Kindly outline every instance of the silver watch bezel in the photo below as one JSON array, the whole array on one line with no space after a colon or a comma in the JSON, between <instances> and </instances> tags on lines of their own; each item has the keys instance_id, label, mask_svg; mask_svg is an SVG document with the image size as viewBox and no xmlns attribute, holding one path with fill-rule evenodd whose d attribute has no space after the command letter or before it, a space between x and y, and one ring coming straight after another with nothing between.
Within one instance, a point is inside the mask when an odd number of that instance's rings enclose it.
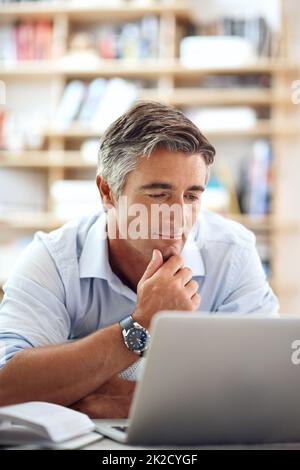
<instances>
[{"instance_id":1,"label":"silver watch bezel","mask_svg":"<svg viewBox=\"0 0 300 470\"><path fill-rule=\"evenodd\" d=\"M149 346L150 336L149 331L138 323L137 322L133 322L133 326L127 330L123 329L122 328L122 333L126 347L131 351L139 355L147 350ZM147 337L147 341L145 347L142 349L132 349L129 345L127 341L127 338L129 334L132 330L137 330L135 329L142 330L146 333Z\"/></svg>"}]
</instances>

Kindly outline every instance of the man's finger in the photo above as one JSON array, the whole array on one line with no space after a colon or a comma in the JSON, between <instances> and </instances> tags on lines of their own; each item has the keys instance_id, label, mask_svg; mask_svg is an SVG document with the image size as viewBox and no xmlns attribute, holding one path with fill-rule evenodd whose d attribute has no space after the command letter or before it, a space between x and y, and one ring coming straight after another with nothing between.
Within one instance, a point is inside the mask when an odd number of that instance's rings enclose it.
<instances>
[{"instance_id":1,"label":"man's finger","mask_svg":"<svg viewBox=\"0 0 300 470\"><path fill-rule=\"evenodd\" d=\"M148 279L153 276L158 269L162 266L163 262L163 258L161 253L159 249L154 249L153 252L152 257L140 281L141 282L146 281L144 280Z\"/></svg>"},{"instance_id":2,"label":"man's finger","mask_svg":"<svg viewBox=\"0 0 300 470\"><path fill-rule=\"evenodd\" d=\"M191 300L195 309L199 308L199 307L201 303L201 297L199 293L197 292L192 296Z\"/></svg>"},{"instance_id":3,"label":"man's finger","mask_svg":"<svg viewBox=\"0 0 300 470\"><path fill-rule=\"evenodd\" d=\"M193 274L191 269L186 267L180 269L178 269L180 270L176 273L175 278L180 278L182 282L182 285L185 286L192 278Z\"/></svg>"},{"instance_id":4,"label":"man's finger","mask_svg":"<svg viewBox=\"0 0 300 470\"><path fill-rule=\"evenodd\" d=\"M164 263L161 269L168 273L171 277L171 275L175 275L182 267L183 269L184 262L183 258L179 255L173 255Z\"/></svg>"},{"instance_id":5,"label":"man's finger","mask_svg":"<svg viewBox=\"0 0 300 470\"><path fill-rule=\"evenodd\" d=\"M194 280L192 280L188 282L185 287L186 291L190 297L191 298L198 292L199 286L198 282Z\"/></svg>"}]
</instances>

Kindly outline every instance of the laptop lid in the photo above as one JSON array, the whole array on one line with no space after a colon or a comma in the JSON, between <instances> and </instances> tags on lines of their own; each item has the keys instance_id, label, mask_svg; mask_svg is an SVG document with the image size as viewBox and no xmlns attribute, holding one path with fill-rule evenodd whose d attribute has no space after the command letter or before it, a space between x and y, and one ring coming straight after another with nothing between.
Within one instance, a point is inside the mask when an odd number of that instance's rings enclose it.
<instances>
[{"instance_id":1,"label":"laptop lid","mask_svg":"<svg viewBox=\"0 0 300 470\"><path fill-rule=\"evenodd\" d=\"M300 440L300 359L300 317L264 318L253 315L235 316L223 316L184 312L163 312L155 316L152 328L152 338L142 378L138 385L131 409L127 442L138 444L190 444L293 442Z\"/></svg>"}]
</instances>

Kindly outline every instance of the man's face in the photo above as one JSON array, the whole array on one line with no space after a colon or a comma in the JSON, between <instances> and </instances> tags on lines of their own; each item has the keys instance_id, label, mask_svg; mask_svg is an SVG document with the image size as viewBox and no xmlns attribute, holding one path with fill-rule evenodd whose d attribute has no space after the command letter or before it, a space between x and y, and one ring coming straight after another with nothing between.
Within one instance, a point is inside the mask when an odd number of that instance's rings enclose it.
<instances>
[{"instance_id":1,"label":"man's face","mask_svg":"<svg viewBox=\"0 0 300 470\"><path fill-rule=\"evenodd\" d=\"M207 177L207 166L202 156L198 154L188 156L181 152L173 152L160 148L151 154L150 158L141 158L138 167L128 175L121 197L117 203L116 211L117 225L123 233L126 226L126 242L140 254L147 262L151 258L153 249L156 248L160 250L165 260L175 254L179 254L182 250L188 235L195 221L200 208L201 196L205 188ZM125 200L129 210L129 215L122 209L122 205ZM136 236L137 229L141 233L142 237Z\"/></svg>"}]
</instances>

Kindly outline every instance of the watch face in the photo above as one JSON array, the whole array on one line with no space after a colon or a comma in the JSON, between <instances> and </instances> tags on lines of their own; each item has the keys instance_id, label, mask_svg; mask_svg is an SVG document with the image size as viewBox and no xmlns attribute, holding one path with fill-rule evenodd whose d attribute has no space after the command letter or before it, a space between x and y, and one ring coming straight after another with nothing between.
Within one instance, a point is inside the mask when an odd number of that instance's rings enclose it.
<instances>
[{"instance_id":1,"label":"watch face","mask_svg":"<svg viewBox=\"0 0 300 470\"><path fill-rule=\"evenodd\" d=\"M145 331L141 329L135 328L131 328L128 333L126 340L129 349L138 351L142 351L145 349L147 342L148 337Z\"/></svg>"}]
</instances>

